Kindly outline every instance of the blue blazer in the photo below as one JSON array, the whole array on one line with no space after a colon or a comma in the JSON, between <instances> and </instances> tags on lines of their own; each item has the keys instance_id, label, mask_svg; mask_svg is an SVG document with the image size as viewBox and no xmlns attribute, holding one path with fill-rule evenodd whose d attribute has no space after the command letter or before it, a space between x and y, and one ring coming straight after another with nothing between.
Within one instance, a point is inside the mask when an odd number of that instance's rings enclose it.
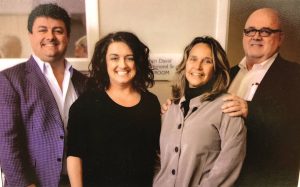
<instances>
[{"instance_id":1,"label":"blue blazer","mask_svg":"<svg viewBox=\"0 0 300 187\"><path fill-rule=\"evenodd\" d=\"M32 183L42 186L51 187L58 186L62 169L62 162L63 160L65 135L62 120L55 99L45 78L32 56L27 62L15 66L1 72L0 73L0 164L6 177L6 182L5 186L26 186ZM84 91L84 86L86 77L74 69L71 80L78 95Z\"/></svg>"},{"instance_id":2,"label":"blue blazer","mask_svg":"<svg viewBox=\"0 0 300 187\"><path fill-rule=\"evenodd\" d=\"M300 162L300 148L299 144L300 140L300 65L285 60L278 55L274 62L262 80L252 100L248 104L249 115L245 121L247 129L247 151L245 161L238 181L236 186L271 186L296 187L298 179ZM240 67L236 66L232 68L231 75L233 79L238 72Z\"/></svg>"}]
</instances>

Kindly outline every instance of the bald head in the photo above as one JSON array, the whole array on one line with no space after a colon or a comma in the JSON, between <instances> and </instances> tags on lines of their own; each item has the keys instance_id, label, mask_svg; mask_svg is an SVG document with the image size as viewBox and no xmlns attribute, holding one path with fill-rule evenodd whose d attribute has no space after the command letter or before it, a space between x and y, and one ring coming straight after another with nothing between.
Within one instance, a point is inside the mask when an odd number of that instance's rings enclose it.
<instances>
[{"instance_id":1,"label":"bald head","mask_svg":"<svg viewBox=\"0 0 300 187\"><path fill-rule=\"evenodd\" d=\"M246 58L248 69L251 69L254 64L261 63L268 59L278 52L283 40L283 32L281 32L281 22L279 13L275 10L270 8L263 8L255 11L249 16L247 20L244 28L247 30L254 30L255 35L246 35L244 32L243 39L243 46ZM270 34L265 34L267 32Z\"/></svg>"},{"instance_id":2,"label":"bald head","mask_svg":"<svg viewBox=\"0 0 300 187\"><path fill-rule=\"evenodd\" d=\"M272 26L272 28L276 28L281 29L281 24L280 15L278 11L274 9L270 8L262 8L253 12L248 18L246 22L245 27L246 28L255 23L252 22L256 22L256 26L266 27L264 26L267 26L265 25Z\"/></svg>"}]
</instances>

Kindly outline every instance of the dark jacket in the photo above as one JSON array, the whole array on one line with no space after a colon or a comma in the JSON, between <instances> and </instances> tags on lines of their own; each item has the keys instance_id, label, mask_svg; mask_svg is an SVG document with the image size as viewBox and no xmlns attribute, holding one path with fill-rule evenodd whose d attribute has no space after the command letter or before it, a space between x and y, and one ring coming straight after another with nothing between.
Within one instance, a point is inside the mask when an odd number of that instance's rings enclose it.
<instances>
[{"instance_id":1,"label":"dark jacket","mask_svg":"<svg viewBox=\"0 0 300 187\"><path fill-rule=\"evenodd\" d=\"M236 186L249 186L253 187L260 186L266 187L271 186L290 187L297 186L299 172L300 148L299 144L300 140L300 65L285 60L278 55L274 62L269 69L257 89L252 101L248 102L249 114L245 122L247 129L247 149L246 158L238 181ZM234 66L230 72L233 79L238 72L240 67Z\"/></svg>"}]
</instances>

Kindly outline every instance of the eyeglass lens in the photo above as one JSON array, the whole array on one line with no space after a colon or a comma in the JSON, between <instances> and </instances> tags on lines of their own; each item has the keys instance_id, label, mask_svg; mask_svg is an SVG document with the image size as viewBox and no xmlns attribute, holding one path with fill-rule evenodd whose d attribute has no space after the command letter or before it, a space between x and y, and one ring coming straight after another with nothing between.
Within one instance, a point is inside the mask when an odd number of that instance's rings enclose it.
<instances>
[{"instance_id":1,"label":"eyeglass lens","mask_svg":"<svg viewBox=\"0 0 300 187\"><path fill-rule=\"evenodd\" d=\"M272 33L281 32L281 30L279 29L261 28L263 29L248 28L250 29L244 29L244 34L247 36L253 37L258 32L260 36L265 37L267 37L271 35Z\"/></svg>"}]
</instances>

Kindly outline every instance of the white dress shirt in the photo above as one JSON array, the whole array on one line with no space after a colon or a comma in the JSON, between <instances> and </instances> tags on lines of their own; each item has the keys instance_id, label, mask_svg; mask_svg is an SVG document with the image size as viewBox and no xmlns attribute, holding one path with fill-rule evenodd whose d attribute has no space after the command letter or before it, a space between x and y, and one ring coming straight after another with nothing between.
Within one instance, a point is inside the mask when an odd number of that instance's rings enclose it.
<instances>
[{"instance_id":1,"label":"white dress shirt","mask_svg":"<svg viewBox=\"0 0 300 187\"><path fill-rule=\"evenodd\" d=\"M66 128L67 126L69 109L73 102L77 99L77 95L74 87L71 80L73 69L70 63L66 61L65 62L65 68L64 77L62 85L62 88L60 88L59 84L52 70L51 66L48 62L44 62L36 56L34 54L33 57L39 66L46 79L54 97L56 101L61 117L62 120L64 124L65 131L66 133Z\"/></svg>"},{"instance_id":2,"label":"white dress shirt","mask_svg":"<svg viewBox=\"0 0 300 187\"><path fill-rule=\"evenodd\" d=\"M247 67L246 62L246 58L244 57L240 63L239 65L240 69L229 88L228 92L232 94L234 94L246 100L247 101L251 101L260 83L270 67L274 61L278 54L279 53L276 53L270 58L263 62L258 64L254 64L251 70L248 70Z\"/></svg>"}]
</instances>

